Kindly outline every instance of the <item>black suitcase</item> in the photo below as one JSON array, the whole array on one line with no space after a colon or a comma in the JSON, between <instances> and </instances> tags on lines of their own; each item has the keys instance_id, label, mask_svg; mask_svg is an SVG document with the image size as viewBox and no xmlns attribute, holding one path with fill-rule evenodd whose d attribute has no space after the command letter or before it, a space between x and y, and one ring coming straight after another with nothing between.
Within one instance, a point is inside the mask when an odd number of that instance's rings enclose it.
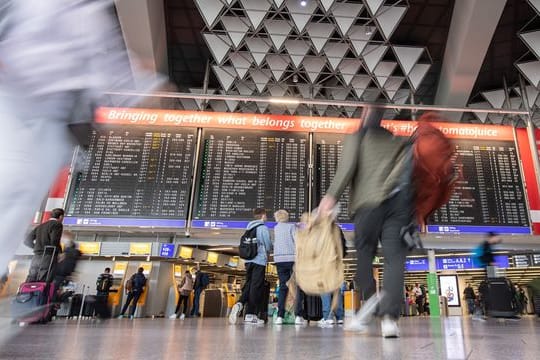
<instances>
[{"instance_id":1,"label":"black suitcase","mask_svg":"<svg viewBox=\"0 0 540 360\"><path fill-rule=\"evenodd\" d=\"M87 295L84 299L84 303L82 315L84 317L94 317L95 315L96 296L94 295Z\"/></svg>"},{"instance_id":2,"label":"black suitcase","mask_svg":"<svg viewBox=\"0 0 540 360\"><path fill-rule=\"evenodd\" d=\"M106 319L111 317L111 312L108 306L108 299L107 295L96 295L96 299L94 307L96 317L97 316L98 316L103 319Z\"/></svg>"},{"instance_id":3,"label":"black suitcase","mask_svg":"<svg viewBox=\"0 0 540 360\"><path fill-rule=\"evenodd\" d=\"M320 321L323 317L323 312L322 301L320 296L308 295L306 294L304 301L304 307L306 315L306 320L311 321Z\"/></svg>"},{"instance_id":4,"label":"black suitcase","mask_svg":"<svg viewBox=\"0 0 540 360\"><path fill-rule=\"evenodd\" d=\"M74 294L72 297L71 302L71 306L70 308L68 317L70 318L79 316L82 304L82 300L83 296L82 294Z\"/></svg>"},{"instance_id":5,"label":"black suitcase","mask_svg":"<svg viewBox=\"0 0 540 360\"><path fill-rule=\"evenodd\" d=\"M515 295L515 291L511 281L505 278L489 278L487 281L487 292L488 290L486 305L488 315L494 317L514 317L518 316L518 309Z\"/></svg>"}]
</instances>

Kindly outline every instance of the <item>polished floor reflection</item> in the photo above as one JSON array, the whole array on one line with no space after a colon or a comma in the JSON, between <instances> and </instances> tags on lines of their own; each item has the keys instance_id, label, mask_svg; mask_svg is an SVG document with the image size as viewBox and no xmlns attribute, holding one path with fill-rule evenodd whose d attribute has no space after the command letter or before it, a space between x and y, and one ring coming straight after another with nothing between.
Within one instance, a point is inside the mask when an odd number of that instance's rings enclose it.
<instances>
[{"instance_id":1,"label":"polished floor reflection","mask_svg":"<svg viewBox=\"0 0 540 360\"><path fill-rule=\"evenodd\" d=\"M248 359L252 360L273 359L480 359L532 359L538 359L540 352L540 320L533 317L526 317L520 321L509 321L503 322L492 319L484 323L473 322L470 318L452 317L441 320L425 318L403 318L400 323L402 335L401 339L383 339L375 326L371 335L360 335L344 332L340 327L322 328L312 325L307 327L281 326L228 325L224 319L187 319L183 321L163 319L112 320L101 322L86 320L58 320L50 324L19 327L8 323L7 318L0 326L0 359L177 359L181 358L198 359Z\"/></svg>"}]
</instances>

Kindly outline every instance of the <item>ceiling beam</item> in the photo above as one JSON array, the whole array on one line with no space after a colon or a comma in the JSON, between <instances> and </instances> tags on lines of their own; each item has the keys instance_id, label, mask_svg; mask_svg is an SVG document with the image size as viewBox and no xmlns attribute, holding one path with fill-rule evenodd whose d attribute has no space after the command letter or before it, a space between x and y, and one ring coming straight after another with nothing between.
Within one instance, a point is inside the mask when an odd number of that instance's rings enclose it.
<instances>
[{"instance_id":1,"label":"ceiling beam","mask_svg":"<svg viewBox=\"0 0 540 360\"><path fill-rule=\"evenodd\" d=\"M456 0L453 11L437 92L435 98L435 104L456 107L463 107L467 105L481 67L507 1L503 0ZM458 113L452 115L457 121L462 115Z\"/></svg>"},{"instance_id":2,"label":"ceiling beam","mask_svg":"<svg viewBox=\"0 0 540 360\"><path fill-rule=\"evenodd\" d=\"M164 0L115 0L118 16L124 39L129 52L130 61L132 69L138 67L142 67L150 71L164 74L168 74L167 42L166 38L165 17Z\"/></svg>"}]
</instances>

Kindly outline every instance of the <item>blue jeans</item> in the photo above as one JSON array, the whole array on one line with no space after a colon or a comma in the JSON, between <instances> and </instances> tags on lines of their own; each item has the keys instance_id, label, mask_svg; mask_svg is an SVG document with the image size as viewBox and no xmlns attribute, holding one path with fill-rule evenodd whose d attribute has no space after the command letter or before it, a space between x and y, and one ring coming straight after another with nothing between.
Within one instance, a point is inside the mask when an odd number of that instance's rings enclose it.
<instances>
[{"instance_id":1,"label":"blue jeans","mask_svg":"<svg viewBox=\"0 0 540 360\"><path fill-rule=\"evenodd\" d=\"M473 299L466 299L468 309L468 313L472 315L474 313L475 305L475 300Z\"/></svg>"},{"instance_id":2,"label":"blue jeans","mask_svg":"<svg viewBox=\"0 0 540 360\"><path fill-rule=\"evenodd\" d=\"M278 317L284 317L285 311L285 306L288 293L288 288L287 284L292 274L293 270L294 262L282 262L274 264L276 265L279 281L278 307Z\"/></svg>"},{"instance_id":3,"label":"blue jeans","mask_svg":"<svg viewBox=\"0 0 540 360\"><path fill-rule=\"evenodd\" d=\"M194 291L193 307L191 312L191 316L198 316L200 312L199 313L199 308L200 296L203 290L202 288L196 288Z\"/></svg>"},{"instance_id":4,"label":"blue jeans","mask_svg":"<svg viewBox=\"0 0 540 360\"><path fill-rule=\"evenodd\" d=\"M332 292L327 294L321 295L323 310L323 319L327 320L331 319L332 313L331 309L332 299ZM335 314L336 320L344 320L344 311L343 296L340 290L338 294L338 300L336 309Z\"/></svg>"}]
</instances>

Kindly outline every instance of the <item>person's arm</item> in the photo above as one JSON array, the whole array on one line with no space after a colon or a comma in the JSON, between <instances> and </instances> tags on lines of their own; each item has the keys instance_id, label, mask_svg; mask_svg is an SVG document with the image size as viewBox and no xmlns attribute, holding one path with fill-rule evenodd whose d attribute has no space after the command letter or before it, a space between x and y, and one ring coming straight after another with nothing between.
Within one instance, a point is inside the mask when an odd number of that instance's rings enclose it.
<instances>
[{"instance_id":1,"label":"person's arm","mask_svg":"<svg viewBox=\"0 0 540 360\"><path fill-rule=\"evenodd\" d=\"M50 233L49 231L49 236L51 243L51 245L56 247L57 248L57 252L60 253L62 252L61 243L61 239L63 231L63 225L59 222L55 222L51 228Z\"/></svg>"},{"instance_id":2,"label":"person's arm","mask_svg":"<svg viewBox=\"0 0 540 360\"><path fill-rule=\"evenodd\" d=\"M319 211L322 213L330 212L341 196L346 187L351 181L356 170L357 160L360 144L360 138L363 136L361 132L356 132L345 139L342 153L342 157L337 169L333 180L325 195L319 205Z\"/></svg>"},{"instance_id":3,"label":"person's arm","mask_svg":"<svg viewBox=\"0 0 540 360\"><path fill-rule=\"evenodd\" d=\"M271 253L271 252L273 248L271 240L270 233L267 227L265 226L261 226L260 228L261 232L261 236L263 240L264 245L267 253Z\"/></svg>"},{"instance_id":4,"label":"person's arm","mask_svg":"<svg viewBox=\"0 0 540 360\"><path fill-rule=\"evenodd\" d=\"M33 249L35 244L34 245L34 241L36 238L36 231L37 227L36 227L27 235L24 241L24 244L28 247Z\"/></svg>"}]
</instances>

